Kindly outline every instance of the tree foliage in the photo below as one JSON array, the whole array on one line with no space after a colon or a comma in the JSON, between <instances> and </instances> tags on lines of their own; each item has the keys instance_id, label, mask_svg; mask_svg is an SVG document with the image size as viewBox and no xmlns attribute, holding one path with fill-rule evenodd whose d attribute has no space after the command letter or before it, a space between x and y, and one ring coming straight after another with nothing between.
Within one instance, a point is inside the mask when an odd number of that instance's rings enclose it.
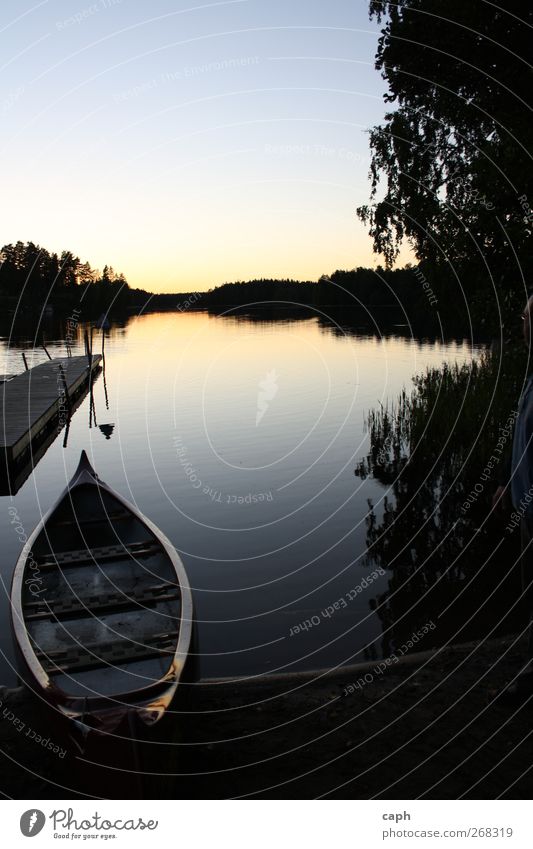
<instances>
[{"instance_id":1,"label":"tree foliage","mask_svg":"<svg viewBox=\"0 0 533 849\"><path fill-rule=\"evenodd\" d=\"M436 263L448 262L477 269L477 277L490 278L499 290L524 289L524 277L532 270L531 253L533 190L532 152L533 124L531 120L532 74L527 59L530 55L533 7L519 0L510 0L503 6L481 0L396 0L371 0L369 15L384 23L376 55L376 66L389 86L386 101L392 106L383 123L370 131L372 203L358 209L358 216L369 225L375 249L391 265L404 238L412 244L418 258Z\"/></svg>"},{"instance_id":2,"label":"tree foliage","mask_svg":"<svg viewBox=\"0 0 533 849\"><path fill-rule=\"evenodd\" d=\"M16 298L22 306L26 306L34 310L41 309L48 302L54 300L56 296L71 296L77 293L77 298L83 298L87 308L107 309L111 305L118 305L124 302L128 295L129 287L123 275L115 273L111 266L106 265L102 272L93 269L88 262L81 262L79 258L70 251L63 251L60 256L30 241L26 243L19 241L14 244L4 245L0 252L0 294Z\"/></svg>"}]
</instances>

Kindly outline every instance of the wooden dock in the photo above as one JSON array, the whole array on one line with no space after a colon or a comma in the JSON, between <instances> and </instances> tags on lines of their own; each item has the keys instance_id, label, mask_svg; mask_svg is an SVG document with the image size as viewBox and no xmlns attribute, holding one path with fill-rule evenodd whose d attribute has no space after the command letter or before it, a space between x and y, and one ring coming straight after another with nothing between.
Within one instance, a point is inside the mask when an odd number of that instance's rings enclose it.
<instances>
[{"instance_id":1,"label":"wooden dock","mask_svg":"<svg viewBox=\"0 0 533 849\"><path fill-rule=\"evenodd\" d=\"M85 392L90 382L100 369L101 355L95 355L90 359L86 356L57 358L31 368L0 385L0 400L2 416L2 426L0 432L0 455L8 467L24 461L24 456L33 444L37 446L57 419L58 432L66 422L78 397Z\"/></svg>"}]
</instances>

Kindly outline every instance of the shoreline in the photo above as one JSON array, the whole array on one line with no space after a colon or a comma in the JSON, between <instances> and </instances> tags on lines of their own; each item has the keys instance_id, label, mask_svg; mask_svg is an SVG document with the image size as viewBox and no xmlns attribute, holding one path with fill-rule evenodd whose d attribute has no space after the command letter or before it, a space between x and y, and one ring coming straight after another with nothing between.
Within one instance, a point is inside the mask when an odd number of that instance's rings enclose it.
<instances>
[{"instance_id":1,"label":"shoreline","mask_svg":"<svg viewBox=\"0 0 533 849\"><path fill-rule=\"evenodd\" d=\"M236 679L212 679L183 685L181 698L166 718L140 741L139 752L145 777L131 788L132 798L355 798L529 798L531 793L529 739L533 702L514 712L497 704L496 695L519 672L525 657L525 639L508 636L453 645L401 658L381 675L363 678L379 661L342 668ZM84 758L67 746L66 758L21 733L2 715L6 707L53 746L62 745L38 701L22 688L1 692L0 748L2 752L2 789L13 798L56 798L59 791L68 797L124 798L124 777L133 777L124 752L110 754L109 738L103 738L100 753ZM346 695L346 689L356 676L363 684ZM88 766L89 759L99 763L109 755L108 765ZM125 770L117 783L117 770Z\"/></svg>"},{"instance_id":2,"label":"shoreline","mask_svg":"<svg viewBox=\"0 0 533 849\"><path fill-rule=\"evenodd\" d=\"M386 658L377 658L372 660L330 668L326 667L290 672L252 675L233 677L207 678L199 682L202 686L219 685L243 684L247 683L266 684L278 681L313 681L323 678L334 678L363 671L370 670L387 660ZM394 665L418 665L448 647L444 646L407 655L398 658ZM463 643L456 646L467 646L472 643Z\"/></svg>"}]
</instances>

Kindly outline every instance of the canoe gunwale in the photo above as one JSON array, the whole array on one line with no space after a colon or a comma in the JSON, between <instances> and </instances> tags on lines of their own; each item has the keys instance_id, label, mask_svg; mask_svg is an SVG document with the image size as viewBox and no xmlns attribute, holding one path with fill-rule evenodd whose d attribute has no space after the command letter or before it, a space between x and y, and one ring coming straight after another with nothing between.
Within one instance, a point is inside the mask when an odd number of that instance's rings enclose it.
<instances>
[{"instance_id":1,"label":"canoe gunwale","mask_svg":"<svg viewBox=\"0 0 533 849\"><path fill-rule=\"evenodd\" d=\"M16 642L26 665L47 700L67 716L73 719L79 719L93 712L102 713L133 709L149 711L154 708L158 718L166 710L174 695L186 662L192 638L193 618L193 602L188 578L180 556L166 535L145 515L97 476L83 451L79 464L72 478L58 498L37 524L24 546L16 563L11 586L11 616ZM70 695L62 690L45 671L36 655L27 632L22 598L27 561L37 538L63 500L70 497L72 492L78 487L87 484L97 486L100 490L108 493L151 532L171 561L181 593L181 605L176 648L173 656L169 656L169 667L167 672L158 680L146 686L107 695L96 694L86 697ZM156 705L150 704L156 698ZM145 722L157 721L153 718Z\"/></svg>"}]
</instances>

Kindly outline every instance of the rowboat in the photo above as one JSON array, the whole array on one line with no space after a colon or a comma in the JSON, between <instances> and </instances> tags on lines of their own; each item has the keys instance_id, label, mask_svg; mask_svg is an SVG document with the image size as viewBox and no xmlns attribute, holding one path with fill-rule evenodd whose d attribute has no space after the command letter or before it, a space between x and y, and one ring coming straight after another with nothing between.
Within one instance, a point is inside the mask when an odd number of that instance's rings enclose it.
<instances>
[{"instance_id":1,"label":"rowboat","mask_svg":"<svg viewBox=\"0 0 533 849\"><path fill-rule=\"evenodd\" d=\"M15 568L11 593L12 622L16 641L29 677L28 683L58 711L87 733L91 729L108 732L116 728L127 715L130 722L133 715L146 725L152 725L162 717L169 706L182 679L192 639L193 603L187 576L180 557L166 536L142 513L98 477L83 451L77 470L57 502L42 519L24 547Z\"/></svg>"}]
</instances>

